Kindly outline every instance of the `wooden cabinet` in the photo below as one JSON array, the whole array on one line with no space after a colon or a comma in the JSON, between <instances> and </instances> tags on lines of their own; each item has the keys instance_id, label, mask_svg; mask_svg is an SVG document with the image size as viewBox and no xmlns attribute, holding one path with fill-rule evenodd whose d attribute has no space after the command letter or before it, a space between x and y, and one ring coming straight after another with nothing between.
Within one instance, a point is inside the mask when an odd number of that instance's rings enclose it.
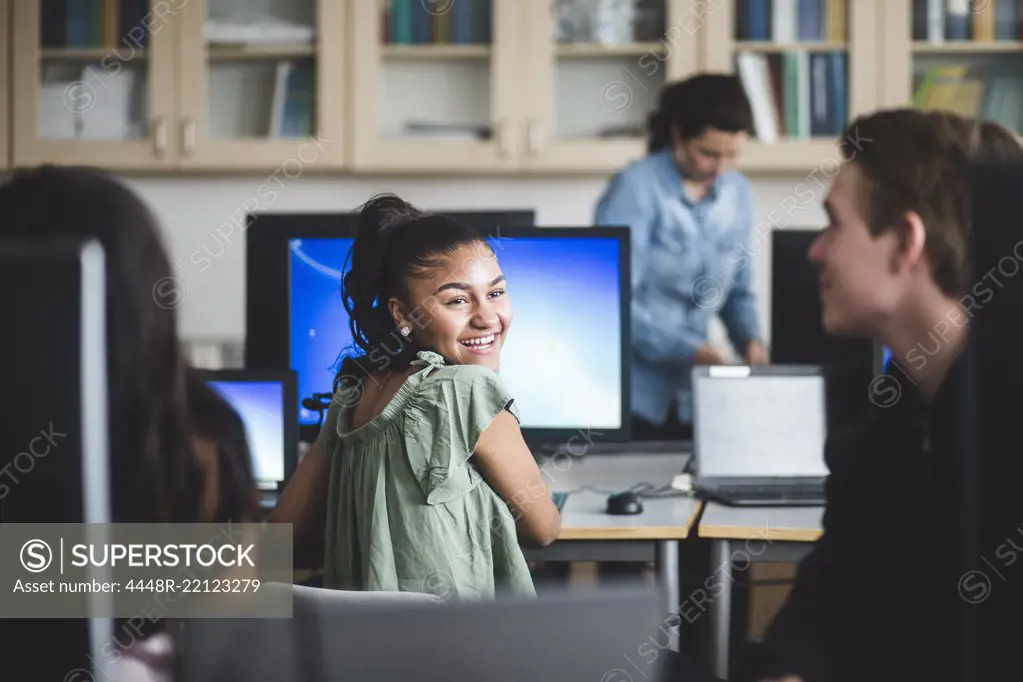
<instances>
[{"instance_id":1,"label":"wooden cabinet","mask_svg":"<svg viewBox=\"0 0 1023 682\"><path fill-rule=\"evenodd\" d=\"M11 100L11 94L9 78L10 69L9 60L9 33L5 30L0 30L0 95L2 95L2 103L0 103L0 170L8 168L10 157L9 143L10 123L9 115L11 110L8 104ZM6 26L10 25L11 12L8 0L0 0L0 17Z\"/></svg>"},{"instance_id":2,"label":"wooden cabinet","mask_svg":"<svg viewBox=\"0 0 1023 682\"><path fill-rule=\"evenodd\" d=\"M369 0L352 3L353 50L351 99L353 104L352 167L355 171L501 172L561 172L605 174L645 152L646 120L664 82L695 71L697 60L696 42L669 27L682 21L688 0L640 0L636 3L604 0Z\"/></svg>"},{"instance_id":3,"label":"wooden cabinet","mask_svg":"<svg viewBox=\"0 0 1023 682\"><path fill-rule=\"evenodd\" d=\"M340 169L345 163L345 124L346 15L344 0L281 0L241 3L230 0L189 0L179 16L177 60L177 165L185 169L280 171L291 178L310 169ZM250 16L268 27L251 27Z\"/></svg>"},{"instance_id":4,"label":"wooden cabinet","mask_svg":"<svg viewBox=\"0 0 1023 682\"><path fill-rule=\"evenodd\" d=\"M520 112L523 97L528 95L522 77L524 0L354 0L350 3L353 55L350 75L352 111L351 144L351 168L357 172L423 172L510 171L520 166L522 122Z\"/></svg>"},{"instance_id":5,"label":"wooden cabinet","mask_svg":"<svg viewBox=\"0 0 1023 682\"><path fill-rule=\"evenodd\" d=\"M645 154L648 116L657 105L660 90L666 82L683 78L696 71L698 62L697 42L684 27L690 11L687 3L674 0L654 0L631 3L599 2L551 2L547 0L525 0L522 5L527 8L525 62L528 70L523 73L522 122L526 134L522 166L531 171L583 172L608 173Z\"/></svg>"},{"instance_id":6,"label":"wooden cabinet","mask_svg":"<svg viewBox=\"0 0 1023 682\"><path fill-rule=\"evenodd\" d=\"M0 162L96 164L119 170L283 173L292 178L306 170L382 174L608 174L646 153L646 123L664 84L703 71L737 73L754 103L758 129L740 158L741 169L762 172L806 172L838 160L836 143L843 126L858 115L875 109L910 105L952 108L1023 130L1023 40L1014 0L986 0L982 3L898 0L143 0L0 0L0 10L10 15L11 63L7 69L0 49L0 86L9 86L10 102L0 113ZM87 21L69 21L68 6L92 7Z\"/></svg>"},{"instance_id":7,"label":"wooden cabinet","mask_svg":"<svg viewBox=\"0 0 1023 682\"><path fill-rule=\"evenodd\" d=\"M982 2L922 3L909 0L892 0L885 3L879 17L880 35L884 48L884 68L879 71L882 101L925 108L949 109L971 117L998 122L1019 135L1023 132L1023 24L1020 20L1020 3L1016 0L986 0Z\"/></svg>"},{"instance_id":8,"label":"wooden cabinet","mask_svg":"<svg viewBox=\"0 0 1023 682\"><path fill-rule=\"evenodd\" d=\"M89 0L71 5L62 0L23 0L13 5L13 159L16 165L47 163L101 165L117 170L211 169L269 172L279 168L291 177L307 168L342 168L344 161L343 77L345 54L344 0L248 0ZM68 16L71 6L85 14ZM321 88L322 80L338 85Z\"/></svg>"},{"instance_id":9,"label":"wooden cabinet","mask_svg":"<svg viewBox=\"0 0 1023 682\"><path fill-rule=\"evenodd\" d=\"M66 18L67 4L59 0L22 0L12 3L12 152L14 165L25 166L43 163L101 165L119 170L169 168L176 154L171 145L170 132L174 114L174 24L180 17L174 10L187 0L158 3L167 10L159 16L135 2L136 12L78 23Z\"/></svg>"},{"instance_id":10,"label":"wooden cabinet","mask_svg":"<svg viewBox=\"0 0 1023 682\"><path fill-rule=\"evenodd\" d=\"M746 171L811 171L824 163L838 163L837 141L850 120L879 106L878 71L881 67L877 31L880 4L889 0L780 0L771 4L763 0L740 2L719 0L713 11L706 15L702 45L705 70L736 72L743 81L759 124L768 118L744 150L739 164ZM770 10L757 12L754 3ZM812 6L813 14L805 12Z\"/></svg>"}]
</instances>

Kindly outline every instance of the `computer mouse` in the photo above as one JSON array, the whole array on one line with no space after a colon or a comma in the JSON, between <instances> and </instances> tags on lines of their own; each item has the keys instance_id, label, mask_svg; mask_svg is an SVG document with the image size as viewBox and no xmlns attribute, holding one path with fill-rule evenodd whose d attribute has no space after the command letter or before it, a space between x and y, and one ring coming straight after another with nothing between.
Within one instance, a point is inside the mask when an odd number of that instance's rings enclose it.
<instances>
[{"instance_id":1,"label":"computer mouse","mask_svg":"<svg viewBox=\"0 0 1023 682\"><path fill-rule=\"evenodd\" d=\"M610 495L607 500L607 513L611 515L633 515L643 513L643 507L640 498L637 493L629 492L621 492Z\"/></svg>"}]
</instances>

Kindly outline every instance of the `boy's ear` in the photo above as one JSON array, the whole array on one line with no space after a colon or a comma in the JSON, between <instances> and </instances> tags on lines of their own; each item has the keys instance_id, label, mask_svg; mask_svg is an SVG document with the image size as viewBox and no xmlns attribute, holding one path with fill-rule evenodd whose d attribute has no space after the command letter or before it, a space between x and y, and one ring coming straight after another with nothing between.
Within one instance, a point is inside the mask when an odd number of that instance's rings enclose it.
<instances>
[{"instance_id":1,"label":"boy's ear","mask_svg":"<svg viewBox=\"0 0 1023 682\"><path fill-rule=\"evenodd\" d=\"M900 230L901 237L899 247L893 254L892 270L896 271L903 269L911 269L923 261L926 256L926 228L922 219L916 211L908 211L903 218L903 223Z\"/></svg>"}]
</instances>

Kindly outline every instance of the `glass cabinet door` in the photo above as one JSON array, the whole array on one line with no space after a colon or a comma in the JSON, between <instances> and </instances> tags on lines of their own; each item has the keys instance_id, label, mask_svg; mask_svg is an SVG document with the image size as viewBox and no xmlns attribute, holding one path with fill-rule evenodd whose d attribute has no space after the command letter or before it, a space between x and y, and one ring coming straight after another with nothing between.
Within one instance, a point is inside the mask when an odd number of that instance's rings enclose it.
<instances>
[{"instance_id":1,"label":"glass cabinet door","mask_svg":"<svg viewBox=\"0 0 1023 682\"><path fill-rule=\"evenodd\" d=\"M824 164L830 169L841 161L837 143L851 119L876 107L879 54L877 0L727 0L707 17L706 49L707 69L729 71L739 76L751 104L755 130L739 164L748 171L756 169L810 171Z\"/></svg>"},{"instance_id":2,"label":"glass cabinet door","mask_svg":"<svg viewBox=\"0 0 1023 682\"><path fill-rule=\"evenodd\" d=\"M518 163L519 123L516 116L519 99L528 96L518 81L523 56L520 0L359 0L353 3L353 112L352 165L356 170L381 171L513 169Z\"/></svg>"},{"instance_id":3,"label":"glass cabinet door","mask_svg":"<svg viewBox=\"0 0 1023 682\"><path fill-rule=\"evenodd\" d=\"M152 3L146 0L70 3L60 0L20 0L13 4L13 157L18 166L44 163L101 165L123 169L164 167L174 162L167 135L174 102L173 50L176 26L184 0Z\"/></svg>"},{"instance_id":4,"label":"glass cabinet door","mask_svg":"<svg viewBox=\"0 0 1023 682\"><path fill-rule=\"evenodd\" d=\"M891 67L887 70L884 85L886 103L895 106L908 106L928 110L948 110L968 117L997 122L1018 135L1023 134L1023 28L1020 2L1004 0L959 0L955 2L929 2L922 0L898 0L885 5L885 22Z\"/></svg>"},{"instance_id":5,"label":"glass cabinet door","mask_svg":"<svg viewBox=\"0 0 1023 682\"><path fill-rule=\"evenodd\" d=\"M182 26L180 55L181 99L178 139L182 167L238 168L286 171L291 175L315 168L336 168L344 164L344 127L345 0L189 0Z\"/></svg>"},{"instance_id":6,"label":"glass cabinet door","mask_svg":"<svg viewBox=\"0 0 1023 682\"><path fill-rule=\"evenodd\" d=\"M663 84L682 78L697 70L698 49L692 24L695 19L688 2L676 0L523 0L531 12L528 21L530 29L529 111L526 123L526 165L536 168L606 172L612 170L645 153L648 117L656 107Z\"/></svg>"}]
</instances>

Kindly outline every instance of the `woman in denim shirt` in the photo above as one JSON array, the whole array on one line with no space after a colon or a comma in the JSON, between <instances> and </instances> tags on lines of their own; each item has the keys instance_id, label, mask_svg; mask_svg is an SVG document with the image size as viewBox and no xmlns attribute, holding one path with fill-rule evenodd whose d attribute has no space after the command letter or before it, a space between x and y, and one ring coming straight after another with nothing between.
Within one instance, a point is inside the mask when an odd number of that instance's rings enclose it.
<instances>
[{"instance_id":1,"label":"woman in denim shirt","mask_svg":"<svg viewBox=\"0 0 1023 682\"><path fill-rule=\"evenodd\" d=\"M752 199L748 179L731 167L753 123L749 103L739 81L731 75L701 74L663 89L659 109L650 119L649 155L625 167L612 178L599 200L594 221L599 225L629 225L632 251L632 400L634 440L691 439L690 373L693 365L725 364L724 356L708 342L708 325L713 315L719 315L737 352L749 365L767 363L766 351L760 339L756 302L751 283L751 250Z\"/></svg>"}]
</instances>

